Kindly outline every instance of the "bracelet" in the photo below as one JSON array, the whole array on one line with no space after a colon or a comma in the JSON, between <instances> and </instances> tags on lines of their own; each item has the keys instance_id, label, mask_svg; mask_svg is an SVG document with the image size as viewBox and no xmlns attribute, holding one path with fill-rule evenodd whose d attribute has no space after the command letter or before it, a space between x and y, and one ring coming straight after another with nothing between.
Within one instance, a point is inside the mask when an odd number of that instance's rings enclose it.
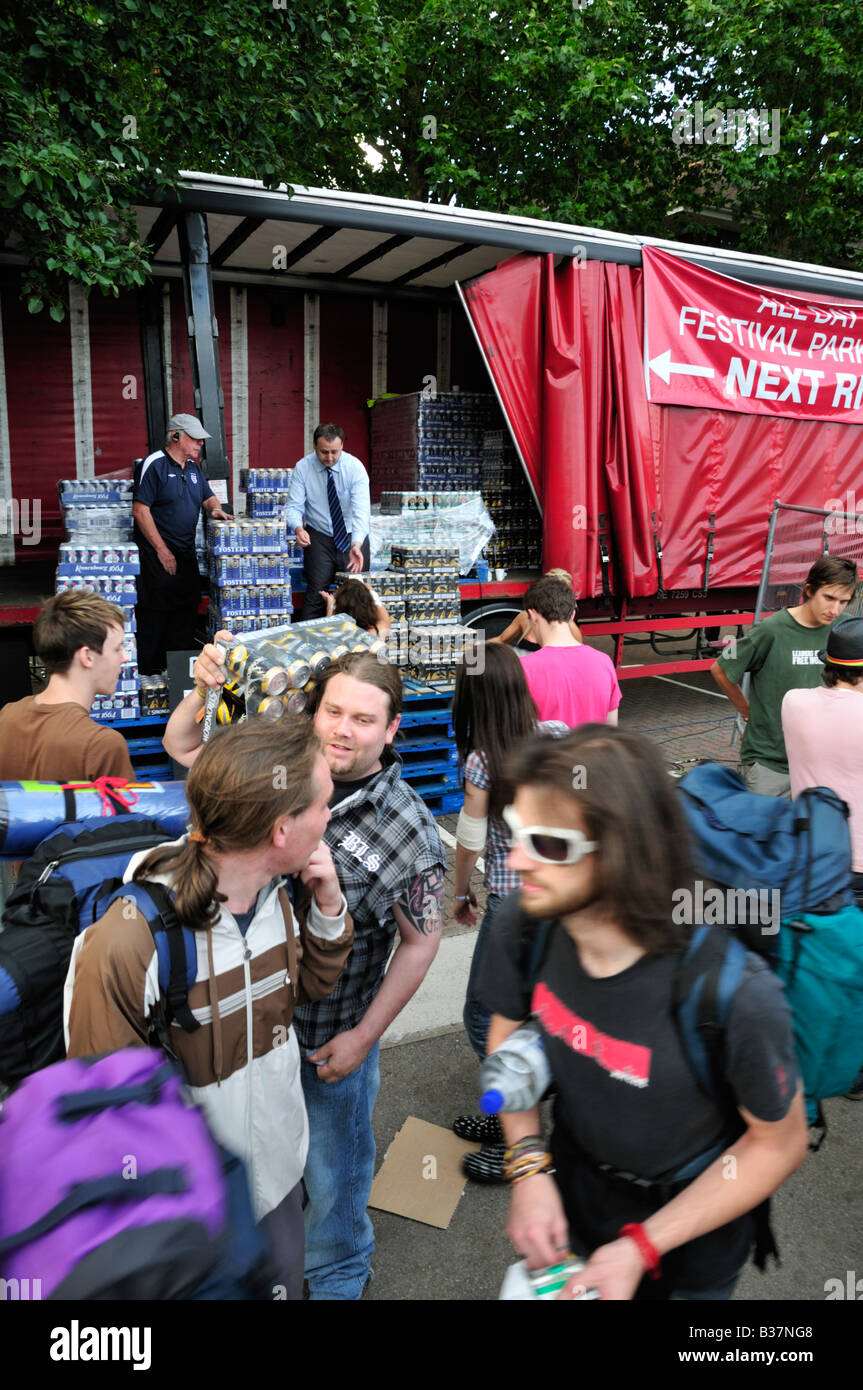
<instances>
[{"instance_id":1,"label":"bracelet","mask_svg":"<svg viewBox=\"0 0 863 1390\"><path fill-rule=\"evenodd\" d=\"M642 1225L637 1223L628 1223L619 1230L619 1238L631 1238L636 1245L647 1270L653 1280L661 1277L661 1260L659 1254L647 1235Z\"/></svg>"},{"instance_id":2,"label":"bracelet","mask_svg":"<svg viewBox=\"0 0 863 1390\"><path fill-rule=\"evenodd\" d=\"M538 1150L546 1152L542 1134L535 1134L526 1136L507 1148L504 1156L506 1160L513 1158L526 1148L534 1151Z\"/></svg>"},{"instance_id":3,"label":"bracelet","mask_svg":"<svg viewBox=\"0 0 863 1390\"><path fill-rule=\"evenodd\" d=\"M517 1164L505 1163L504 1168L504 1178L508 1186L512 1186L530 1177L543 1173L550 1175L554 1174L551 1157L547 1152L538 1152L532 1155L525 1155L524 1160Z\"/></svg>"},{"instance_id":4,"label":"bracelet","mask_svg":"<svg viewBox=\"0 0 863 1390\"><path fill-rule=\"evenodd\" d=\"M460 902L467 901L468 895L454 895L454 901Z\"/></svg>"},{"instance_id":5,"label":"bracelet","mask_svg":"<svg viewBox=\"0 0 863 1390\"><path fill-rule=\"evenodd\" d=\"M504 1155L503 1176L508 1185L512 1185L526 1178L542 1172L553 1173L551 1156L546 1149L541 1136L527 1136L506 1150Z\"/></svg>"},{"instance_id":6,"label":"bracelet","mask_svg":"<svg viewBox=\"0 0 863 1390\"><path fill-rule=\"evenodd\" d=\"M208 693L207 688L202 685L198 680L195 680L195 689L200 698L206 703Z\"/></svg>"}]
</instances>

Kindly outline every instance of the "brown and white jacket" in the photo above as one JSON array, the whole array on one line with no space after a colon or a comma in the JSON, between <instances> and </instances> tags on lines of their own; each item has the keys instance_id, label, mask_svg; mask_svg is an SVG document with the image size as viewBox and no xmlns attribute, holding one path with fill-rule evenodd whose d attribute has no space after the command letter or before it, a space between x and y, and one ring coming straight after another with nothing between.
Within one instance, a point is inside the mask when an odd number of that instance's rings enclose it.
<instances>
[{"instance_id":1,"label":"brown and white jacket","mask_svg":"<svg viewBox=\"0 0 863 1390\"><path fill-rule=\"evenodd\" d=\"M192 1095L202 1106L215 1138L246 1161L258 1221L281 1202L302 1177L308 1146L308 1124L300 1077L300 1054L292 1019L295 1003L319 1001L332 991L350 953L354 927L343 896L341 916L326 918L307 893L294 914L286 891L275 881L263 890L244 938L232 914L222 905L218 922L210 930L196 932L197 972L188 1003L201 1028L191 1034L172 1023L171 1044L186 1070ZM149 1021L160 1003L157 953L150 927L130 900L117 899L102 918L77 937L64 990L64 1025L68 1056L83 1056L149 1043ZM130 862L123 881L130 882L144 851ZM299 964L292 982L291 960L296 954ZM287 930L292 930L297 947L288 947Z\"/></svg>"}]
</instances>

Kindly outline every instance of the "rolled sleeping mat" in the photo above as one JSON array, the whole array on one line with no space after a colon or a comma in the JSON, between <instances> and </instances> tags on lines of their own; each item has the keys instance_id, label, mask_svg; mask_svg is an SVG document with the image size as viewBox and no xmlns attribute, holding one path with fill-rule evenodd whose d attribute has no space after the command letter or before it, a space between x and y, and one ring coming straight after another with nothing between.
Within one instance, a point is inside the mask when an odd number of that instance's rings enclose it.
<instances>
[{"instance_id":1,"label":"rolled sleeping mat","mask_svg":"<svg viewBox=\"0 0 863 1390\"><path fill-rule=\"evenodd\" d=\"M28 782L0 782L0 858L21 859L31 854L38 844L66 821L97 820L115 814L115 809L100 787L68 789L57 783ZM167 832L177 837L185 833L190 818L184 783L179 780L152 783L133 783L117 788L115 793L129 803L129 810L162 823Z\"/></svg>"}]
</instances>

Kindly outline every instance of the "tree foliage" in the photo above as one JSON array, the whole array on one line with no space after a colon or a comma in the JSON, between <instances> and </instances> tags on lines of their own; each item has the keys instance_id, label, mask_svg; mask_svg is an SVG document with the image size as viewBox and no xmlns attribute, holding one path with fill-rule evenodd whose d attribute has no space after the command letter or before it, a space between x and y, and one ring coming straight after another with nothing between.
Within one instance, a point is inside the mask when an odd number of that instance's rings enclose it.
<instances>
[{"instance_id":1,"label":"tree foliage","mask_svg":"<svg viewBox=\"0 0 863 1390\"><path fill-rule=\"evenodd\" d=\"M408 190L410 196L627 230L659 225L667 210L669 182L679 161L667 127L657 126L657 84L663 67L661 25L651 24L650 7L639 0L585 0L584 8L570 0L501 0L492 7L479 7L464 0L429 0L420 7L408 0L383 0L397 61L390 69L391 91L385 94L378 113L384 166L372 183L392 193Z\"/></svg>"},{"instance_id":2,"label":"tree foliage","mask_svg":"<svg viewBox=\"0 0 863 1390\"><path fill-rule=\"evenodd\" d=\"M0 232L28 262L23 287L34 313L48 303L53 317L63 318L66 278L112 293L145 282L150 265L134 219L135 203L175 188L183 168L257 178L274 187L280 181L351 184L363 159L353 134L365 82L377 80L376 68L361 62L360 35L364 52L377 22L373 0L293 6L288 0L88 0L19 0L0 16Z\"/></svg>"},{"instance_id":3,"label":"tree foliage","mask_svg":"<svg viewBox=\"0 0 863 1390\"><path fill-rule=\"evenodd\" d=\"M111 293L145 282L150 266L134 217L135 204L176 190L181 169L352 189L529 215L643 235L663 235L828 263L863 265L863 216L860 118L863 105L863 10L852 1L750 0L742 7L715 0L543 0L378 0L262 0L19 0L0 20L0 234L27 262L23 285L31 309L62 317L67 279ZM779 142L739 138L679 140L674 122L700 102L702 111L764 110L771 132L777 112ZM381 167L374 169L359 149L362 137L377 149Z\"/></svg>"},{"instance_id":4,"label":"tree foliage","mask_svg":"<svg viewBox=\"0 0 863 1390\"><path fill-rule=\"evenodd\" d=\"M863 9L853 0L807 3L802 0L764 0L735 7L712 0L689 0L683 11L678 40L693 70L680 90L686 98L714 108L764 111L764 124L778 133L778 148L766 140L717 144L689 150L687 168L678 186L688 207L725 206L732 210L744 249L820 263L863 265Z\"/></svg>"},{"instance_id":5,"label":"tree foliage","mask_svg":"<svg viewBox=\"0 0 863 1390\"><path fill-rule=\"evenodd\" d=\"M821 262L863 265L863 203L860 198L863 85L863 9L852 0L805 4L800 0L751 0L739 7L720 0L685 0L675 7L652 0L501 0L479 7L474 0L379 0L395 56L373 120L384 165L366 184L389 193L520 213L645 235L669 236ZM702 111L764 111L770 137L742 140L725 133L721 143L675 140L680 114L700 102ZM772 133L778 117L779 143L774 150Z\"/></svg>"}]
</instances>

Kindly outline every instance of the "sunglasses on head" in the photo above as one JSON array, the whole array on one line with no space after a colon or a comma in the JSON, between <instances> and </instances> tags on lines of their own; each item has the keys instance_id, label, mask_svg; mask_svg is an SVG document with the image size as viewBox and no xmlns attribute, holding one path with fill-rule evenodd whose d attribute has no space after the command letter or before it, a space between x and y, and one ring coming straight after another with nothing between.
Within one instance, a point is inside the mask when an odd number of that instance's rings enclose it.
<instances>
[{"instance_id":1,"label":"sunglasses on head","mask_svg":"<svg viewBox=\"0 0 863 1390\"><path fill-rule=\"evenodd\" d=\"M586 855L599 849L598 843L588 841L580 830L537 826L525 826L511 805L503 809L503 818L512 836L513 844L518 846L531 857L543 863L569 865L577 864Z\"/></svg>"}]
</instances>

